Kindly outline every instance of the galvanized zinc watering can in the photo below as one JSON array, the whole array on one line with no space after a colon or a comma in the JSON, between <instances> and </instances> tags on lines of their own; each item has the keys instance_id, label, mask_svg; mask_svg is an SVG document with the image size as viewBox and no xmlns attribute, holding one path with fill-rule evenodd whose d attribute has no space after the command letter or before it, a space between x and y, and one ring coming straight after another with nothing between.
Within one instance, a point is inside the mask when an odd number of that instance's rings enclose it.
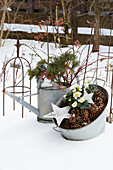
<instances>
[{"instance_id":1,"label":"galvanized zinc watering can","mask_svg":"<svg viewBox=\"0 0 113 170\"><path fill-rule=\"evenodd\" d=\"M62 89L58 89L56 86L48 87L41 87L41 86L37 88L38 90L38 96L37 94L38 102L38 110L39 114L38 117L38 121L45 122L45 121L47 122L52 121L52 119L44 118L43 116L51 112L52 112L52 108L51 103L52 103L56 104L59 99L66 93L65 88L66 87L62 87Z\"/></svg>"},{"instance_id":2,"label":"galvanized zinc watering can","mask_svg":"<svg viewBox=\"0 0 113 170\"><path fill-rule=\"evenodd\" d=\"M40 122L46 122L44 123L52 122L52 119L44 118L43 116L51 112L52 112L52 108L51 103L52 103L56 104L59 99L66 93L65 88L66 87L62 87L62 89L56 89L58 88L54 85L49 87L43 87L41 86L42 82L38 81L40 82L37 82L37 93L31 95L37 95L37 99L38 103L37 101L38 108L36 108L30 104L20 98L25 97L29 96L30 95L24 96L19 97L12 93L6 90L4 90L4 93L11 97L11 98L15 100L23 106L25 107L37 115L37 120Z\"/></svg>"},{"instance_id":3,"label":"galvanized zinc watering can","mask_svg":"<svg viewBox=\"0 0 113 170\"><path fill-rule=\"evenodd\" d=\"M8 88L4 88L6 89L2 91L9 96L14 100L15 100L23 106L37 115L37 120L40 122L46 122L44 123L52 122L52 119L44 118L43 116L51 112L52 112L52 108L51 103L52 103L56 104L59 99L67 92L69 91L69 88L67 88L64 86L63 85L61 89L58 89L57 87L58 85L54 83L51 84L51 86L47 86L43 87L42 84L43 84L43 80L41 79L40 78L37 82L37 93L29 95L23 96L19 96L21 97L16 96L15 94L10 92L6 90ZM38 107L36 108L30 104L23 100L21 100L25 97L32 96L34 95L37 95L37 101L38 101L37 103ZM79 84L79 80L77 76L76 78L77 82L77 84Z\"/></svg>"}]
</instances>

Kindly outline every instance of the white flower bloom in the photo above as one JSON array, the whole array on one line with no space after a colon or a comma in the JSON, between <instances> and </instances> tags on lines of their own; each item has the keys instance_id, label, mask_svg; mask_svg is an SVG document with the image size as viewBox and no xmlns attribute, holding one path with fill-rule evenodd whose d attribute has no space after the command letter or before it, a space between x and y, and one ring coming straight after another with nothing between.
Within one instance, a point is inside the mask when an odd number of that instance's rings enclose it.
<instances>
[{"instance_id":1,"label":"white flower bloom","mask_svg":"<svg viewBox=\"0 0 113 170\"><path fill-rule=\"evenodd\" d=\"M84 86L86 89L87 86L84 82Z\"/></svg>"},{"instance_id":2,"label":"white flower bloom","mask_svg":"<svg viewBox=\"0 0 113 170\"><path fill-rule=\"evenodd\" d=\"M86 88L89 86L90 82L85 80L84 85L85 89Z\"/></svg>"},{"instance_id":3,"label":"white flower bloom","mask_svg":"<svg viewBox=\"0 0 113 170\"><path fill-rule=\"evenodd\" d=\"M71 99L68 100L71 102Z\"/></svg>"},{"instance_id":4,"label":"white flower bloom","mask_svg":"<svg viewBox=\"0 0 113 170\"><path fill-rule=\"evenodd\" d=\"M80 97L82 94L81 92L75 92L77 93L73 93L73 97L76 99Z\"/></svg>"},{"instance_id":5,"label":"white flower bloom","mask_svg":"<svg viewBox=\"0 0 113 170\"><path fill-rule=\"evenodd\" d=\"M67 95L64 95L63 98L66 98Z\"/></svg>"},{"instance_id":6,"label":"white flower bloom","mask_svg":"<svg viewBox=\"0 0 113 170\"><path fill-rule=\"evenodd\" d=\"M75 88L72 90L74 94L75 92L76 94L76 88Z\"/></svg>"},{"instance_id":7,"label":"white flower bloom","mask_svg":"<svg viewBox=\"0 0 113 170\"><path fill-rule=\"evenodd\" d=\"M82 91L81 87L78 85L77 87L78 91Z\"/></svg>"},{"instance_id":8,"label":"white flower bloom","mask_svg":"<svg viewBox=\"0 0 113 170\"><path fill-rule=\"evenodd\" d=\"M75 101L72 105L73 109L74 108L77 106L77 102Z\"/></svg>"},{"instance_id":9,"label":"white flower bloom","mask_svg":"<svg viewBox=\"0 0 113 170\"><path fill-rule=\"evenodd\" d=\"M82 96L79 100L78 98L78 102L83 103L85 100Z\"/></svg>"},{"instance_id":10,"label":"white flower bloom","mask_svg":"<svg viewBox=\"0 0 113 170\"><path fill-rule=\"evenodd\" d=\"M90 81L86 81L86 79L84 83L86 84L90 84Z\"/></svg>"}]
</instances>

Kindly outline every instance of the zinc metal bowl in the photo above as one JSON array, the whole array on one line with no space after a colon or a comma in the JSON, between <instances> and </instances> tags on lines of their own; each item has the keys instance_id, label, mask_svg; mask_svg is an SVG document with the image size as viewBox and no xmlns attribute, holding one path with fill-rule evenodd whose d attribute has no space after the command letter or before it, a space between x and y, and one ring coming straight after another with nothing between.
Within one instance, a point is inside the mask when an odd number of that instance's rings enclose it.
<instances>
[{"instance_id":1,"label":"zinc metal bowl","mask_svg":"<svg viewBox=\"0 0 113 170\"><path fill-rule=\"evenodd\" d=\"M63 137L69 140L74 140L78 141L90 139L95 137L99 135L104 130L106 121L106 119L107 106L108 102L108 93L105 88L102 87L98 85L96 85L99 90L104 93L104 94L107 98L107 102L105 109L103 111L98 118L88 125L84 127L77 129L64 129L58 126L54 127L53 128L53 129L61 133ZM63 99L63 97L57 102L57 106L60 106L60 104Z\"/></svg>"}]
</instances>

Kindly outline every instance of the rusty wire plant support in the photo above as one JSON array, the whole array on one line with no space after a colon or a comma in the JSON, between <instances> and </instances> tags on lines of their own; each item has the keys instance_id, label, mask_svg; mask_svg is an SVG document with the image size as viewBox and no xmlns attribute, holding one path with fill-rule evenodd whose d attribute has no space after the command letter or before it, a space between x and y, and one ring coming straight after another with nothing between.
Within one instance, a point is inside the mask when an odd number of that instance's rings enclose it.
<instances>
[{"instance_id":1,"label":"rusty wire plant support","mask_svg":"<svg viewBox=\"0 0 113 170\"><path fill-rule=\"evenodd\" d=\"M113 121L113 102L112 104L113 100L113 69L112 67L112 70L110 70L110 58L112 58L113 56L110 55L113 55L113 52L111 52L111 39L113 27L113 15L111 19L110 32L109 41L108 52L100 52L98 48L98 51L97 56L96 71L96 83L97 85L98 75L99 62L98 64L99 60L99 58L102 57L103 59L106 58L104 59L108 58L107 62L106 71L106 85L110 85L111 91L110 107L109 115L106 120L108 121L106 122L112 123ZM92 35L94 27L91 27L91 34L88 50L87 56L87 60L86 65L88 61L89 52L91 43ZM101 29L103 25L103 22L105 18L104 16L103 18L100 25L99 43L99 47L101 43ZM84 83L85 77L87 65L86 66L84 74L83 85ZM112 71L112 77L110 80L111 75L111 71ZM112 66L113 67L113 64Z\"/></svg>"},{"instance_id":2,"label":"rusty wire plant support","mask_svg":"<svg viewBox=\"0 0 113 170\"><path fill-rule=\"evenodd\" d=\"M112 123L113 121L113 106L112 108L113 104L112 101L113 103L113 68L112 70L112 75L111 88L111 96L110 109L110 113L108 118L107 116L107 122Z\"/></svg>"},{"instance_id":3,"label":"rusty wire plant support","mask_svg":"<svg viewBox=\"0 0 113 170\"><path fill-rule=\"evenodd\" d=\"M18 38L17 40L17 44L15 45L17 48L17 57L13 58L12 58L8 61L7 62L5 65L4 69L3 82L3 92L8 88L11 88L12 90L12 92L10 93L16 94L14 93L18 93L22 94L22 100L24 100L24 94L28 92L29 92L30 96L29 94L29 102L31 105L31 80L29 80L29 87L25 86L24 83L25 75L24 70L24 66L22 61L28 62L27 63L29 67L30 70L31 68L29 61L23 57L19 57L19 50L22 44L21 45ZM11 86L6 87L5 79L6 77L6 69L8 64L12 62L10 61L13 61L13 85ZM22 78L16 86L15 82L16 74L17 74L15 70L16 60L19 60L20 62L21 67L22 69L22 73L21 71ZM5 94L3 93L3 116L5 116ZM22 119L24 115L24 108L22 105ZM13 110L15 110L15 100L13 100ZM21 88L22 91L18 91L14 90L17 88ZM18 85L21 81L22 85L20 86Z\"/></svg>"},{"instance_id":4,"label":"rusty wire plant support","mask_svg":"<svg viewBox=\"0 0 113 170\"><path fill-rule=\"evenodd\" d=\"M108 58L107 64L107 68L106 79L106 84L109 85L110 83L111 92L110 107L110 112L108 117L106 118L107 122L112 123L113 121L113 103L112 105L113 99L112 100L113 96L113 68L112 69L111 71L110 68L110 61L109 60L111 56L112 53L113 55L113 52L111 52L111 39L113 27L113 17L112 15L111 23L110 34L109 39L109 43L108 52L106 52L102 53L98 52L98 59L99 57L99 56L107 58L106 57L106 53ZM103 25L104 17L101 23L101 27L102 29L102 23ZM110 80L110 72L112 72L112 77ZM99 46L100 44L100 37L99 38ZM101 30L100 31L100 35L101 35ZM98 64L97 62L97 66L98 68ZM96 75L97 77L97 72ZM113 67L113 64L112 66Z\"/></svg>"}]
</instances>

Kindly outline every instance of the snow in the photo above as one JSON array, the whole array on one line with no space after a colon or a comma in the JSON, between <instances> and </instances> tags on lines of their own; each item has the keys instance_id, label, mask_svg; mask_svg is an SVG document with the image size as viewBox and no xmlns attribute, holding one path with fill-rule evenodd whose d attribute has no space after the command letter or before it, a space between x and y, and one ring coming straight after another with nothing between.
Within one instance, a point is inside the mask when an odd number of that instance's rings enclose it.
<instances>
[{"instance_id":1,"label":"snow","mask_svg":"<svg viewBox=\"0 0 113 170\"><path fill-rule=\"evenodd\" d=\"M63 138L60 133L53 130L54 125L53 123L47 124L37 122L37 117L34 113L30 112L26 109L24 109L24 118L21 118L21 105L16 103L16 111L13 110L13 103L12 99L5 95L5 116L2 116L3 110L2 106L3 102L2 93L3 86L3 82L0 82L0 90L1 88L0 97L1 106L0 109L0 170L63 170L61 169L67 170L74 169L81 170L85 169L90 170L105 170L107 169L112 170L113 168L112 158L113 150L113 124L106 123L106 127L104 132L100 135L92 139L84 141L70 141ZM2 63L6 57L7 58L16 57L16 47L13 45L16 44L16 40L7 39L4 46L0 48L0 65L2 68ZM27 47L23 45L20 48L20 56L23 56L31 62L31 56L33 56L33 61L31 65L34 67L39 58ZM29 45L37 48L37 52L44 58L48 56L39 50L41 45L35 41L21 40L20 43ZM8 77L8 81L6 82L6 86L10 86L12 78L12 68L10 68ZM37 92L36 86L37 86L35 78L32 81L32 94ZM58 49L54 50L54 45L50 43L50 53L60 54ZM32 105L37 107L37 97L32 95ZM105 46L101 46L100 51L103 52L107 52L109 47ZM87 53L87 47L81 56L84 57ZM46 51L46 42L41 50ZM91 57L96 57L98 53L93 53ZM28 87L28 76L25 83ZM28 68L25 62L25 72ZM101 72L100 75L106 77ZM111 47L111 51L113 52L113 47ZM81 50L85 47L82 45ZM63 49L64 52L67 49ZM0 70L1 73L1 67Z\"/></svg>"},{"instance_id":2,"label":"snow","mask_svg":"<svg viewBox=\"0 0 113 170\"><path fill-rule=\"evenodd\" d=\"M4 31L8 30L13 31L20 31L30 33L39 33L39 32L43 33L47 31L47 26L42 26L42 29L40 29L38 25L34 25L22 24L11 24L5 23L4 26ZM91 34L91 28L85 27L78 27L78 34ZM110 36L110 29L106 29L102 28L101 30L100 28L100 33L101 35ZM52 32L56 33L56 28L58 27L48 26L48 32L50 33L54 33ZM64 33L62 29L64 27L60 26L59 27L59 33L63 34ZM113 29L111 32L111 36L113 36ZM94 28L92 33L93 35L94 33ZM68 31L71 32L71 30Z\"/></svg>"},{"instance_id":3,"label":"snow","mask_svg":"<svg viewBox=\"0 0 113 170\"><path fill-rule=\"evenodd\" d=\"M78 27L78 34L89 34L90 35L91 34L91 30L92 28L82 27ZM112 37L113 35L113 30L111 30L111 33L110 33L110 29L106 29L102 28L99 30L100 34L100 35L109 36L111 35L109 34L111 34ZM94 34L94 29L93 29L92 34Z\"/></svg>"},{"instance_id":4,"label":"snow","mask_svg":"<svg viewBox=\"0 0 113 170\"><path fill-rule=\"evenodd\" d=\"M8 6L7 11L11 12L13 10L9 7ZM1 11L5 10L4 9L4 7L1 7Z\"/></svg>"},{"instance_id":5,"label":"snow","mask_svg":"<svg viewBox=\"0 0 113 170\"><path fill-rule=\"evenodd\" d=\"M33 25L23 24L19 25L21 24L11 24L5 23L4 26L4 31L8 30L13 31L19 31L31 33L35 33L42 32L42 33L47 31L47 26L42 26L42 29L40 29L38 25ZM53 30L55 34L56 32L56 28L58 27L48 26L48 31L49 33L53 33ZM59 27L59 31L60 33L64 33L62 29L64 27L60 26Z\"/></svg>"}]
</instances>

